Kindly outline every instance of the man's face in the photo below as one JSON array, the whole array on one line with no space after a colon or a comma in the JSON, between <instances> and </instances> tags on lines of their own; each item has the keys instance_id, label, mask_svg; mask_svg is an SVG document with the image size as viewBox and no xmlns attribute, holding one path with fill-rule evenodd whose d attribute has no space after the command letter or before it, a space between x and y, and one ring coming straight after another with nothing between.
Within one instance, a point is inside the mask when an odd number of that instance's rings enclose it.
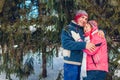
<instances>
[{"instance_id":1,"label":"man's face","mask_svg":"<svg viewBox=\"0 0 120 80\"><path fill-rule=\"evenodd\" d=\"M78 25L82 26L86 26L85 25L87 22L88 21L88 17L84 15L85 16L81 16L78 20L77 23L78 21Z\"/></svg>"}]
</instances>

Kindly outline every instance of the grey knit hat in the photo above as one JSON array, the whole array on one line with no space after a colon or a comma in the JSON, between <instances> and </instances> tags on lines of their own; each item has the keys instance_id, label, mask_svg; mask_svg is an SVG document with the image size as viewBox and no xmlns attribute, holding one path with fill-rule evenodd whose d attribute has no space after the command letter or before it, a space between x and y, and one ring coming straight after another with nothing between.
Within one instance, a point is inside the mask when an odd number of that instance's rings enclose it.
<instances>
[{"instance_id":1,"label":"grey knit hat","mask_svg":"<svg viewBox=\"0 0 120 80\"><path fill-rule=\"evenodd\" d=\"M76 12L76 16L82 14L86 15L87 17L88 15L88 13L84 10L80 10Z\"/></svg>"}]
</instances>

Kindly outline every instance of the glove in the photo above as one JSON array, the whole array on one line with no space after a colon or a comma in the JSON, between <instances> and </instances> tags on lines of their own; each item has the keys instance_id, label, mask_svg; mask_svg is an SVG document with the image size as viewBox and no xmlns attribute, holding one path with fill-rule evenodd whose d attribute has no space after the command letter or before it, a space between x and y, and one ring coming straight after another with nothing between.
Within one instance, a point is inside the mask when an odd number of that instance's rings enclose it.
<instances>
[{"instance_id":1,"label":"glove","mask_svg":"<svg viewBox=\"0 0 120 80\"><path fill-rule=\"evenodd\" d=\"M79 33L77 33L73 31L71 31L72 36L75 41L77 41L81 38L80 37Z\"/></svg>"}]
</instances>

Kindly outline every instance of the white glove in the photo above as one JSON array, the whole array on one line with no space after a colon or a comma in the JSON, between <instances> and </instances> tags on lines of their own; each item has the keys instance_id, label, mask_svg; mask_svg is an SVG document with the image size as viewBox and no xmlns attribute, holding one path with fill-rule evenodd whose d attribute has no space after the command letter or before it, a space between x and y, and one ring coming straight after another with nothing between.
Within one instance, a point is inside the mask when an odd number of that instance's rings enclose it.
<instances>
[{"instance_id":1,"label":"white glove","mask_svg":"<svg viewBox=\"0 0 120 80\"><path fill-rule=\"evenodd\" d=\"M81 38L80 37L79 33L77 33L73 31L71 31L72 36L75 41L77 41Z\"/></svg>"}]
</instances>

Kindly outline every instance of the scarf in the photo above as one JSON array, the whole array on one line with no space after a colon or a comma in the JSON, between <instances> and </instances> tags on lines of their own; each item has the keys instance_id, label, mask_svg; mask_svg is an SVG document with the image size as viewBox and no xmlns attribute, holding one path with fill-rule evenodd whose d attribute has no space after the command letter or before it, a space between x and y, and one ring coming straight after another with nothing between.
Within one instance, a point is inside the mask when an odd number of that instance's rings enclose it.
<instances>
[{"instance_id":1,"label":"scarf","mask_svg":"<svg viewBox=\"0 0 120 80\"><path fill-rule=\"evenodd\" d=\"M87 73L86 70L87 72L86 67L86 63L87 55L84 51L83 53L83 56L81 69L80 76L81 79L79 80L83 80L84 77L87 77ZM85 41L90 42L90 36L86 36L88 37L85 37Z\"/></svg>"}]
</instances>

